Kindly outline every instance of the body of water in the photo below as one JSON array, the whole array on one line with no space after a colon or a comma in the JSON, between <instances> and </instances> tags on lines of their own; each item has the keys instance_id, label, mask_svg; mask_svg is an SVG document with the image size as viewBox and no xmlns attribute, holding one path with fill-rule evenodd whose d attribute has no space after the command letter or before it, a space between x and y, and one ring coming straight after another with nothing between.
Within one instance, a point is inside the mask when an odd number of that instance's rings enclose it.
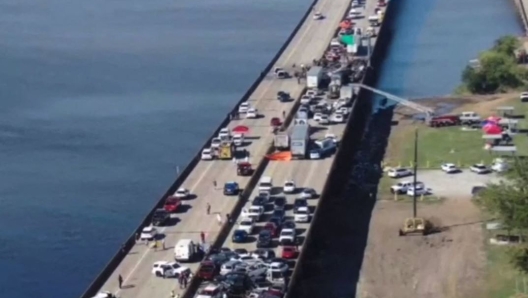
<instances>
[{"instance_id":1,"label":"body of water","mask_svg":"<svg viewBox=\"0 0 528 298\"><path fill-rule=\"evenodd\" d=\"M183 167L274 55L309 5L307 0L225 1L154 0L149 2L102 0L80 3L61 0L4 0L0 5L0 266L0 288L4 297L21 298L37 296L76 297L84 290L173 180L178 166ZM515 12L508 0L392 0L403 2L396 25L396 32L383 68L379 88L407 97L447 94L458 85L463 64L491 45L498 36L521 32Z\"/></svg>"},{"instance_id":2,"label":"body of water","mask_svg":"<svg viewBox=\"0 0 528 298\"><path fill-rule=\"evenodd\" d=\"M61 0L3 0L0 4L0 287L3 297L22 298L42 296L73 297L80 295L172 182L178 165L183 168L277 52L311 2L304 0L282 1L205 0L103 1L76 2Z\"/></svg>"}]
</instances>

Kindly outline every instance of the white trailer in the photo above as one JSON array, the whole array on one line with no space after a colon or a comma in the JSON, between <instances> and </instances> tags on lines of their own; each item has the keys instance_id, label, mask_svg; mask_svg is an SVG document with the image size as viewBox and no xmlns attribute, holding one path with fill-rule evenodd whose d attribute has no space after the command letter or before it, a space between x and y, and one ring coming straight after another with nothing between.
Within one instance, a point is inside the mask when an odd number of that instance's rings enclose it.
<instances>
[{"instance_id":1,"label":"white trailer","mask_svg":"<svg viewBox=\"0 0 528 298\"><path fill-rule=\"evenodd\" d=\"M340 98L343 99L347 99L349 100L353 98L353 87L349 85L344 85L346 86L342 86L340 90Z\"/></svg>"},{"instance_id":2,"label":"white trailer","mask_svg":"<svg viewBox=\"0 0 528 298\"><path fill-rule=\"evenodd\" d=\"M323 68L319 66L314 66L308 71L307 76L307 80L306 80L308 89L309 88L318 88L321 81L323 77Z\"/></svg>"}]
</instances>

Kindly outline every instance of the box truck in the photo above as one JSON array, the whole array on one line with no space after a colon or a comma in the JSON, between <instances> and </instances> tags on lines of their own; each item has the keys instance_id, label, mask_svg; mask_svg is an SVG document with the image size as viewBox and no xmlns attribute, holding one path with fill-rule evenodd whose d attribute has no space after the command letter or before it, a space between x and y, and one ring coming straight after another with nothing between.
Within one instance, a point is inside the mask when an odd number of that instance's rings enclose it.
<instances>
[{"instance_id":1,"label":"box truck","mask_svg":"<svg viewBox=\"0 0 528 298\"><path fill-rule=\"evenodd\" d=\"M308 71L307 76L307 87L310 88L318 88L323 78L323 68L319 66L314 66Z\"/></svg>"}]
</instances>

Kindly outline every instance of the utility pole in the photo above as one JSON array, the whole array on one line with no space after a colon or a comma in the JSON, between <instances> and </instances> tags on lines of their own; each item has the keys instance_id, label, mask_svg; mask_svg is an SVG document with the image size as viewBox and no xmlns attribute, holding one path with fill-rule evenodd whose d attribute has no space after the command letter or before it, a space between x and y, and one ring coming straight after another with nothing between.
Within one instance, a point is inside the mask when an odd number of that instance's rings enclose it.
<instances>
[{"instance_id":1,"label":"utility pole","mask_svg":"<svg viewBox=\"0 0 528 298\"><path fill-rule=\"evenodd\" d=\"M418 129L416 129L415 132L414 156L414 167L413 172L414 170L413 189L413 217L416 218L417 216L417 191L416 187L417 181L418 159Z\"/></svg>"},{"instance_id":2,"label":"utility pole","mask_svg":"<svg viewBox=\"0 0 528 298\"><path fill-rule=\"evenodd\" d=\"M367 53L367 67L370 68L371 66L371 41L372 37L370 36L368 36L368 41L367 48L368 52Z\"/></svg>"}]
</instances>

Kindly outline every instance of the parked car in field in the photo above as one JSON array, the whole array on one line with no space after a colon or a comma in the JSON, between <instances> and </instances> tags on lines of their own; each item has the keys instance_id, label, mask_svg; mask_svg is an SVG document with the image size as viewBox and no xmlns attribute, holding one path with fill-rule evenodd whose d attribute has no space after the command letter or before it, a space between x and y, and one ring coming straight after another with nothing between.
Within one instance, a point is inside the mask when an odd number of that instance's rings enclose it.
<instances>
[{"instance_id":1,"label":"parked car in field","mask_svg":"<svg viewBox=\"0 0 528 298\"><path fill-rule=\"evenodd\" d=\"M395 178L405 177L408 176L413 175L413 173L411 170L404 168L393 168L388 170L387 175L388 177Z\"/></svg>"},{"instance_id":2,"label":"parked car in field","mask_svg":"<svg viewBox=\"0 0 528 298\"><path fill-rule=\"evenodd\" d=\"M460 170L455 164L451 163L445 163L441 165L441 169L445 172L449 174L452 173L456 173L460 171Z\"/></svg>"},{"instance_id":3,"label":"parked car in field","mask_svg":"<svg viewBox=\"0 0 528 298\"><path fill-rule=\"evenodd\" d=\"M475 164L470 167L470 171L479 174L485 174L490 172L491 171L486 165L482 164L478 163L480 164Z\"/></svg>"}]
</instances>

